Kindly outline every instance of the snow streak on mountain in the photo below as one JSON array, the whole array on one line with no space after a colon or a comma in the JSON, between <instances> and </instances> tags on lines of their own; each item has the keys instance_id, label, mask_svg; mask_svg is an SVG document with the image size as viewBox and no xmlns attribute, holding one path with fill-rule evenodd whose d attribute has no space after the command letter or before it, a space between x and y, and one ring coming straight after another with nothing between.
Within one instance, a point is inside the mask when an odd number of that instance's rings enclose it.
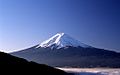
<instances>
[{"instance_id":1,"label":"snow streak on mountain","mask_svg":"<svg viewBox=\"0 0 120 75\"><path fill-rule=\"evenodd\" d=\"M57 34L45 41L44 41L40 44L38 44L40 45L35 48L43 47L46 48L48 47L52 49L55 49L66 48L70 46L75 47L82 47L87 48L92 46L89 46L85 44L84 44L77 40L64 33L57 33Z\"/></svg>"}]
</instances>

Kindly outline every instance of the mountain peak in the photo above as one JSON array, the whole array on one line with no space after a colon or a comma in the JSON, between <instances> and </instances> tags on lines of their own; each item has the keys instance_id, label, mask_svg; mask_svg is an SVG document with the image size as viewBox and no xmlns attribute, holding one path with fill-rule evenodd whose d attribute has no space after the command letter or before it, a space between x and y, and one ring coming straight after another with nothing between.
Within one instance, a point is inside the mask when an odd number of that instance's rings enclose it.
<instances>
[{"instance_id":1,"label":"mountain peak","mask_svg":"<svg viewBox=\"0 0 120 75\"><path fill-rule=\"evenodd\" d=\"M57 33L57 34L45 41L44 41L40 44L38 44L40 45L35 48L44 47L45 48L50 47L52 50L53 48L60 49L61 48L70 46L75 47L80 47L78 46L86 48L89 47L91 47L87 45L82 43L79 41L75 39L64 33Z\"/></svg>"},{"instance_id":2,"label":"mountain peak","mask_svg":"<svg viewBox=\"0 0 120 75\"><path fill-rule=\"evenodd\" d=\"M56 34L63 36L65 33L61 32Z\"/></svg>"}]
</instances>

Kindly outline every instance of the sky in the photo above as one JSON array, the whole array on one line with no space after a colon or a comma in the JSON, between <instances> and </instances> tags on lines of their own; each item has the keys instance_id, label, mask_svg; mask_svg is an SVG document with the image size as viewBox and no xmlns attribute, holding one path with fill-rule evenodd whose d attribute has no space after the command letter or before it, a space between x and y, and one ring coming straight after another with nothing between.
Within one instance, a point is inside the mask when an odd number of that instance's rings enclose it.
<instances>
[{"instance_id":1,"label":"sky","mask_svg":"<svg viewBox=\"0 0 120 75\"><path fill-rule=\"evenodd\" d=\"M20 50L31 47L37 44L38 44L54 35L59 32L63 32L82 42L83 43L90 45L94 47L107 49L112 50L119 52L120 52L120 0L0 0L0 51L9 52Z\"/></svg>"}]
</instances>

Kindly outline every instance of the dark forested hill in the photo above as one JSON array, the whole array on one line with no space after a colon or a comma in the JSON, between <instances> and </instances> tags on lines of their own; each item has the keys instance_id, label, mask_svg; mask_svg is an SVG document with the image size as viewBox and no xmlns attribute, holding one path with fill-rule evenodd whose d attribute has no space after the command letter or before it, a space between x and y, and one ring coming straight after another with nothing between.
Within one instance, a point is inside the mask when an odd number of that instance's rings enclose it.
<instances>
[{"instance_id":1,"label":"dark forested hill","mask_svg":"<svg viewBox=\"0 0 120 75\"><path fill-rule=\"evenodd\" d=\"M10 73L14 74L13 73L15 74L16 72L16 75L19 74L23 74L27 73L33 75L69 75L67 73L61 70L57 69L54 68L46 65L40 64L38 64L34 62L28 62L27 60L13 56L10 55L2 52L0 52L0 73L3 73L1 72L12 74Z\"/></svg>"}]
</instances>

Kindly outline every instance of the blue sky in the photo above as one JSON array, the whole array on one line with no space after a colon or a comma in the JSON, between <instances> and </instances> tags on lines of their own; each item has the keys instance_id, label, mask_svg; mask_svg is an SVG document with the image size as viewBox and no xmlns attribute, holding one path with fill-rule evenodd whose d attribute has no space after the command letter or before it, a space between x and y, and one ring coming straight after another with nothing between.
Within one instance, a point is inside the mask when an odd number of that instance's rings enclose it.
<instances>
[{"instance_id":1,"label":"blue sky","mask_svg":"<svg viewBox=\"0 0 120 75\"><path fill-rule=\"evenodd\" d=\"M0 0L0 50L2 51L9 52L17 50L19 50L30 47L42 42L44 40L45 40L58 32L63 32L81 41L82 42L95 47L108 49L118 51L120 51L120 1L118 0Z\"/></svg>"}]
</instances>

